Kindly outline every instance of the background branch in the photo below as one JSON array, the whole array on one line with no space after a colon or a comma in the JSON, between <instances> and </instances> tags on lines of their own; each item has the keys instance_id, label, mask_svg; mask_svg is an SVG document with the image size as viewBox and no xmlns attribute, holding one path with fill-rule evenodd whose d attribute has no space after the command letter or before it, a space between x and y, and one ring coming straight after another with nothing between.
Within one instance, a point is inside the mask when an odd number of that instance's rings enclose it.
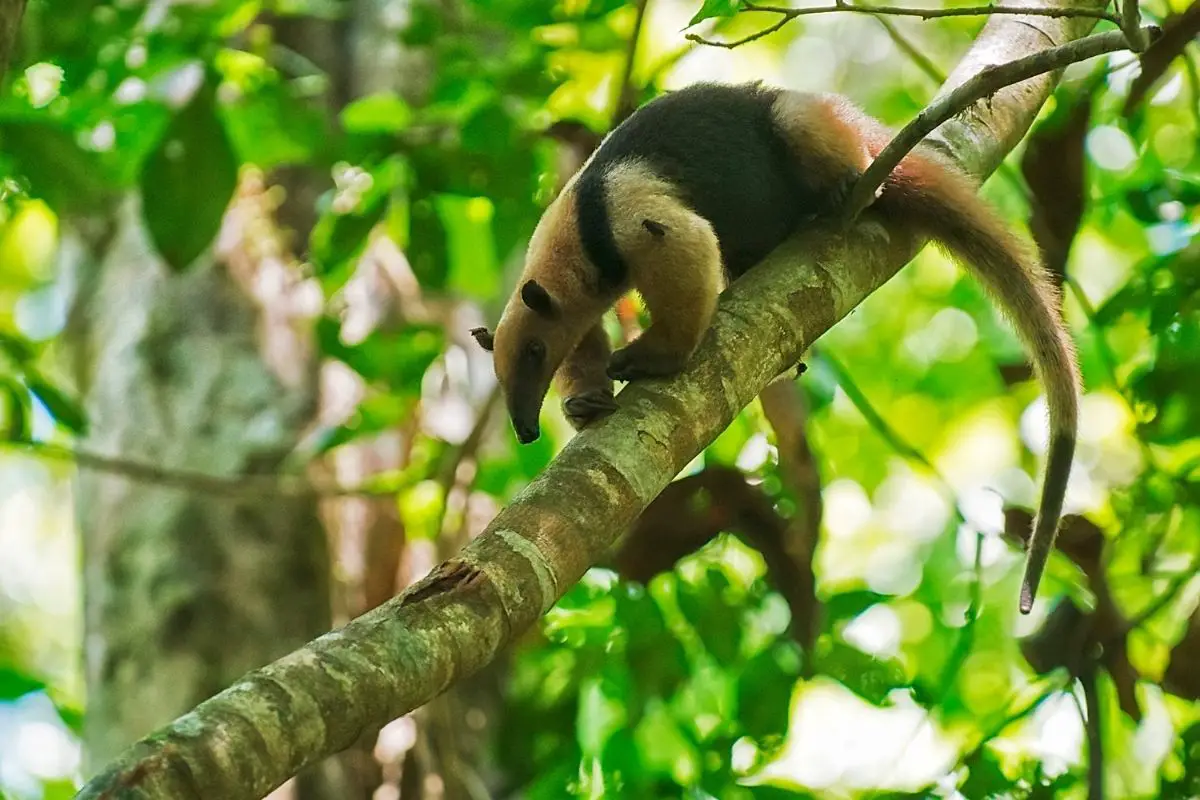
<instances>
[{"instance_id":1,"label":"background branch","mask_svg":"<svg viewBox=\"0 0 1200 800\"><path fill-rule=\"evenodd\" d=\"M846 214L853 219L872 202L875 192L909 152L938 127L976 102L1007 86L1011 86L1036 76L1057 71L1071 64L1110 52L1127 49L1128 45L1124 32L1108 31L1035 53L1002 64L986 67L969 80L937 98L900 131L876 157L857 183L848 201Z\"/></svg>"},{"instance_id":2,"label":"background branch","mask_svg":"<svg viewBox=\"0 0 1200 800\"><path fill-rule=\"evenodd\" d=\"M389 496L402 488L406 480L399 476L377 476L360 485L344 486L330 482L318 482L304 476L271 474L224 476L192 470L169 467L147 462L103 455L89 451L42 442L9 440L0 442L0 446L21 450L37 458L73 462L79 467L159 486L218 496L235 497L269 496L274 497L305 497Z\"/></svg>"},{"instance_id":3,"label":"background branch","mask_svg":"<svg viewBox=\"0 0 1200 800\"><path fill-rule=\"evenodd\" d=\"M831 231L805 231L783 245L724 293L714 325L687 370L673 379L628 385L618 396L620 411L574 437L553 462L462 551L398 597L247 677L129 749L83 788L80 798L222 797L226 800L256 800L314 760L352 745L362 734L423 704L482 667L539 618L598 560L668 483L775 378L793 367L810 344L906 264L922 244L907 231L886 227L888 236L838 235ZM1004 93L1005 113L947 125L939 134L943 148L982 179L1025 133L1053 87L1053 79L1042 75L1018 92ZM1012 57L1084 35L1095 20L996 17L989 23L950 81L967 80L1000 52ZM886 225L868 214L862 224Z\"/></svg>"},{"instance_id":4,"label":"background branch","mask_svg":"<svg viewBox=\"0 0 1200 800\"><path fill-rule=\"evenodd\" d=\"M916 8L912 7L855 5L839 2L832 5L798 8L763 5L743 2L742 12L759 12L776 14L780 19L766 28L737 40L725 42L706 39L697 34L689 34L686 39L703 45L728 49L735 48L763 38L781 29L798 17L837 13L852 13L867 14L879 17L890 16L915 17L925 21L937 18L971 16L997 16L1001 15L1038 16L1053 18L1081 18L1110 21L1120 26L1122 19L1105 11L1093 8L1059 7L1055 6L1035 7L990 5L953 8Z\"/></svg>"},{"instance_id":5,"label":"background branch","mask_svg":"<svg viewBox=\"0 0 1200 800\"><path fill-rule=\"evenodd\" d=\"M1200 0L1196 0L1181 13L1171 16L1162 22L1162 35L1140 55L1141 70L1131 83L1122 112L1128 117L1139 107L1148 93L1158 83L1176 57L1184 57L1187 69L1185 50L1200 34ZM1200 107L1200 96L1195 103Z\"/></svg>"},{"instance_id":6,"label":"background branch","mask_svg":"<svg viewBox=\"0 0 1200 800\"><path fill-rule=\"evenodd\" d=\"M26 6L26 0L0 0L0 84L2 84L15 48L17 37Z\"/></svg>"}]
</instances>

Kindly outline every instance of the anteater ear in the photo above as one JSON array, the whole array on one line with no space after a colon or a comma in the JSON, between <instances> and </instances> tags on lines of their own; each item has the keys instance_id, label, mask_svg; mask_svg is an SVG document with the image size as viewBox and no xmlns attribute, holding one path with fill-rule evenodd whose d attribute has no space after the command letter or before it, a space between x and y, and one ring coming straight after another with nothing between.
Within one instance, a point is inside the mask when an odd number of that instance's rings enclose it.
<instances>
[{"instance_id":1,"label":"anteater ear","mask_svg":"<svg viewBox=\"0 0 1200 800\"><path fill-rule=\"evenodd\" d=\"M521 287L521 297L526 306L542 317L549 319L555 319L558 315L558 307L547 291L532 278Z\"/></svg>"},{"instance_id":2,"label":"anteater ear","mask_svg":"<svg viewBox=\"0 0 1200 800\"><path fill-rule=\"evenodd\" d=\"M485 327L472 328L470 332L477 342L485 351L492 352L494 348L494 338L492 333Z\"/></svg>"},{"instance_id":3,"label":"anteater ear","mask_svg":"<svg viewBox=\"0 0 1200 800\"><path fill-rule=\"evenodd\" d=\"M644 219L642 222L643 227L656 238L660 238L664 237L667 231L667 227L661 223L648 219Z\"/></svg>"}]
</instances>

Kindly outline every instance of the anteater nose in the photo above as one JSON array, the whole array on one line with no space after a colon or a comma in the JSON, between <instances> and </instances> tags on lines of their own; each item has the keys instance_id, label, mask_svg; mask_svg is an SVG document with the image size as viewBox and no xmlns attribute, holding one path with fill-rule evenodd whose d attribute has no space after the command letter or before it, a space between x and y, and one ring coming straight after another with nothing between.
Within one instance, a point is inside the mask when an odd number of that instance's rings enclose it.
<instances>
[{"instance_id":1,"label":"anteater nose","mask_svg":"<svg viewBox=\"0 0 1200 800\"><path fill-rule=\"evenodd\" d=\"M522 444L528 444L538 439L540 434L539 427L537 423L529 425L514 425L518 441Z\"/></svg>"}]
</instances>

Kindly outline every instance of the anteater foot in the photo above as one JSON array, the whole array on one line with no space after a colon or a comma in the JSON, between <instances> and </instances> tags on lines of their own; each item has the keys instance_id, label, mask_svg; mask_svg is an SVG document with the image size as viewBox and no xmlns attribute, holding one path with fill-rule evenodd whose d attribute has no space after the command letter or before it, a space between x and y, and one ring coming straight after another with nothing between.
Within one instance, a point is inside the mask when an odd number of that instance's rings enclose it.
<instances>
[{"instance_id":1,"label":"anteater foot","mask_svg":"<svg viewBox=\"0 0 1200 800\"><path fill-rule=\"evenodd\" d=\"M595 389L563 400L563 410L569 422L576 431L581 430L588 425L611 414L618 408L611 390L605 389Z\"/></svg>"}]
</instances>

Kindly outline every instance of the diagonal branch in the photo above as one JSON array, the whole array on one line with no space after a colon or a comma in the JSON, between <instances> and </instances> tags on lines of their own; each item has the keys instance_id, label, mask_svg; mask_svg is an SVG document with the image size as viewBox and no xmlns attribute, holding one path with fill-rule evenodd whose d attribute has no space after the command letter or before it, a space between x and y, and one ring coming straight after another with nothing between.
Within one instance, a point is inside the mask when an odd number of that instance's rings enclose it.
<instances>
[{"instance_id":1,"label":"diagonal branch","mask_svg":"<svg viewBox=\"0 0 1200 800\"><path fill-rule=\"evenodd\" d=\"M1125 33L1119 30L1096 34L1003 63L987 67L949 92L945 92L919 113L917 117L902 129L877 156L856 184L847 204L847 215L852 219L871 203L877 190L908 153L938 127L976 102L993 94L1001 87L1011 86L1038 75L1059 70L1074 63L1130 47Z\"/></svg>"},{"instance_id":2,"label":"diagonal branch","mask_svg":"<svg viewBox=\"0 0 1200 800\"><path fill-rule=\"evenodd\" d=\"M550 465L462 551L403 594L303 648L257 671L131 748L84 787L79 798L221 797L225 800L257 800L306 765L351 745L364 733L423 704L482 667L543 615L608 549L665 486L775 378L794 366L808 346L897 272L922 244L906 231L891 226L886 236L806 231L782 246L724 294L714 325L688 369L674 379L630 385L619 394L619 412L577 435ZM992 171L1026 131L1054 86L1053 77L1040 75L1016 90L999 92L994 111L944 125L938 132L942 147L979 178ZM993 18L951 80L960 83L1002 54L1009 59L1085 35L1095 22L1086 18ZM863 226L877 233L883 225L868 211Z\"/></svg>"}]
</instances>

